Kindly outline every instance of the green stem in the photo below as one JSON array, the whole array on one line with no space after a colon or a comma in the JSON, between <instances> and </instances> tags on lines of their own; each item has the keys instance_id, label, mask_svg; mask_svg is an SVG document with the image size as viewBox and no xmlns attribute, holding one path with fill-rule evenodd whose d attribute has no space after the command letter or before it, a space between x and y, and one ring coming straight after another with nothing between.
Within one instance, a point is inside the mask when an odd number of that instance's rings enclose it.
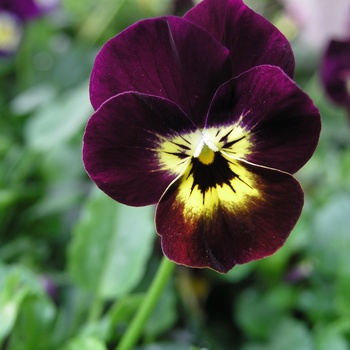
<instances>
[{"instance_id":1,"label":"green stem","mask_svg":"<svg viewBox=\"0 0 350 350\"><path fill-rule=\"evenodd\" d=\"M128 350L132 349L137 342L139 338L143 328L145 324L152 312L159 298L165 287L174 268L175 264L169 260L164 256L160 265L156 275L140 307L134 318L128 328L126 332L123 336L120 342L116 348L116 350Z\"/></svg>"},{"instance_id":2,"label":"green stem","mask_svg":"<svg viewBox=\"0 0 350 350\"><path fill-rule=\"evenodd\" d=\"M98 296L96 295L94 300L91 306L89 315L88 316L88 320L91 322L97 321L100 317L102 313L104 305L104 301Z\"/></svg>"}]
</instances>

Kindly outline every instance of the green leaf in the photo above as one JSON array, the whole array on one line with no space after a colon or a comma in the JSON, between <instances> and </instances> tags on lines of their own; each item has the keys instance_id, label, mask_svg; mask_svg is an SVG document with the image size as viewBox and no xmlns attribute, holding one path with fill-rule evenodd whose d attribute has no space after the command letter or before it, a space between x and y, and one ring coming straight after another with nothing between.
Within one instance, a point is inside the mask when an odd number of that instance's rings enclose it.
<instances>
[{"instance_id":1,"label":"green leaf","mask_svg":"<svg viewBox=\"0 0 350 350\"><path fill-rule=\"evenodd\" d=\"M0 266L0 332L0 343L11 333L10 341L7 347L10 350L47 350L47 345L50 341L50 334L49 330L55 317L55 309L52 303L48 298L42 286L39 278L30 271L20 266Z\"/></svg>"},{"instance_id":2,"label":"green leaf","mask_svg":"<svg viewBox=\"0 0 350 350\"><path fill-rule=\"evenodd\" d=\"M112 326L123 323L127 324L131 319L134 315L141 304L144 297L144 294L131 294L125 296L118 300L118 302L114 305L110 311L106 316L109 320Z\"/></svg>"},{"instance_id":3,"label":"green leaf","mask_svg":"<svg viewBox=\"0 0 350 350\"><path fill-rule=\"evenodd\" d=\"M238 323L247 335L253 338L265 340L268 335L273 333L283 318L284 319L295 306L296 302L296 290L282 284L271 289L264 293L258 290L252 288L247 290L238 297L236 304L235 316Z\"/></svg>"},{"instance_id":4,"label":"green leaf","mask_svg":"<svg viewBox=\"0 0 350 350\"><path fill-rule=\"evenodd\" d=\"M199 348L191 346L184 344L172 342L163 342L161 343L156 343L138 347L134 349L137 350L208 350L205 348Z\"/></svg>"},{"instance_id":5,"label":"green leaf","mask_svg":"<svg viewBox=\"0 0 350 350\"><path fill-rule=\"evenodd\" d=\"M79 337L72 340L66 345L62 348L59 350L107 350L106 346L98 339L94 337L87 337L83 336L85 337Z\"/></svg>"},{"instance_id":6,"label":"green leaf","mask_svg":"<svg viewBox=\"0 0 350 350\"><path fill-rule=\"evenodd\" d=\"M0 346L4 340L10 333L14 326L19 312L20 306L28 291L27 287L20 287L20 281L19 277L17 273L13 274L7 274L1 266L0 267L0 286L1 290L0 299Z\"/></svg>"},{"instance_id":7,"label":"green leaf","mask_svg":"<svg viewBox=\"0 0 350 350\"><path fill-rule=\"evenodd\" d=\"M105 341L106 342L113 341L117 338L123 334L128 325L140 306L144 296L143 294L130 294L119 298L117 302L115 302L111 309L103 316L103 318L98 320L87 323L80 333L83 336L93 336Z\"/></svg>"},{"instance_id":8,"label":"green leaf","mask_svg":"<svg viewBox=\"0 0 350 350\"><path fill-rule=\"evenodd\" d=\"M316 262L316 269L329 276L334 276L334 272L339 271L346 275L350 276L350 237L349 233L350 221L350 196L342 194L336 194L315 214L314 224L312 232L312 240L313 244L310 248L310 254L312 254Z\"/></svg>"},{"instance_id":9,"label":"green leaf","mask_svg":"<svg viewBox=\"0 0 350 350\"><path fill-rule=\"evenodd\" d=\"M6 189L0 189L0 208L7 208L17 200L18 196L18 195L14 190Z\"/></svg>"},{"instance_id":10,"label":"green leaf","mask_svg":"<svg viewBox=\"0 0 350 350\"><path fill-rule=\"evenodd\" d=\"M55 146L57 146L69 139L81 131L89 116L92 112L88 95L88 83L84 82L73 90L68 92L63 96L57 98L44 105L29 119L25 129L25 137L29 147L35 150L44 151Z\"/></svg>"},{"instance_id":11,"label":"green leaf","mask_svg":"<svg viewBox=\"0 0 350 350\"><path fill-rule=\"evenodd\" d=\"M314 349L311 336L307 328L303 323L289 318L284 318L270 333L270 341L266 344L253 344L255 343L247 344L241 348L243 350L297 350L312 350Z\"/></svg>"},{"instance_id":12,"label":"green leaf","mask_svg":"<svg viewBox=\"0 0 350 350\"><path fill-rule=\"evenodd\" d=\"M222 274L218 275L219 278L232 282L238 282L244 279L249 276L249 274L253 271L256 266L256 262L250 262L252 263L248 264L237 265L231 270L226 274Z\"/></svg>"},{"instance_id":13,"label":"green leaf","mask_svg":"<svg viewBox=\"0 0 350 350\"><path fill-rule=\"evenodd\" d=\"M274 331L272 336L272 340L267 348L269 350L296 350L294 349L303 350L313 350L313 346L312 342L311 337L307 328L304 323L291 319L284 319L278 326Z\"/></svg>"},{"instance_id":14,"label":"green leaf","mask_svg":"<svg viewBox=\"0 0 350 350\"><path fill-rule=\"evenodd\" d=\"M54 322L56 314L56 311L54 306L50 299L43 294L41 295L27 295L23 301L21 307L16 324L11 335L10 342L8 346L8 350L45 350L54 348L52 338Z\"/></svg>"},{"instance_id":15,"label":"green leaf","mask_svg":"<svg viewBox=\"0 0 350 350\"><path fill-rule=\"evenodd\" d=\"M73 146L69 144L61 144L60 147L50 149L41 156L39 167L40 172L46 184L46 193L30 207L26 214L29 217L33 219L60 212L67 212L74 206L81 204L81 200L85 191L82 180L86 176L81 159L81 145L79 141L79 144Z\"/></svg>"},{"instance_id":16,"label":"green leaf","mask_svg":"<svg viewBox=\"0 0 350 350\"><path fill-rule=\"evenodd\" d=\"M94 190L83 211L82 216L74 231L74 236L69 251L68 268L72 277L81 287L89 290L104 299L115 298L124 295L134 288L143 276L148 258L151 252L153 243L155 237L153 219L153 207L134 208L122 205L114 201L99 190Z\"/></svg>"},{"instance_id":17,"label":"green leaf","mask_svg":"<svg viewBox=\"0 0 350 350\"><path fill-rule=\"evenodd\" d=\"M316 349L321 350L349 350L348 343L345 337L340 334L340 332L333 328L332 323L331 325L327 324L328 325L316 328L315 337L315 341Z\"/></svg>"},{"instance_id":18,"label":"green leaf","mask_svg":"<svg viewBox=\"0 0 350 350\"><path fill-rule=\"evenodd\" d=\"M11 108L14 113L18 115L22 115L31 112L53 98L57 94L56 89L54 85L42 84L43 85L38 85L31 87L27 90L16 96L14 100L11 103Z\"/></svg>"},{"instance_id":19,"label":"green leaf","mask_svg":"<svg viewBox=\"0 0 350 350\"><path fill-rule=\"evenodd\" d=\"M334 301L334 288L333 284L324 281L316 282L311 279L310 282L313 283L310 288L304 289L299 292L298 301L298 309L306 314L311 321L314 322L318 320L325 319L334 315L335 308ZM319 276L315 277L319 279Z\"/></svg>"},{"instance_id":20,"label":"green leaf","mask_svg":"<svg viewBox=\"0 0 350 350\"><path fill-rule=\"evenodd\" d=\"M349 299L350 291L350 271L343 273L342 269L340 269L334 274L336 275L335 288L335 308L338 314L346 317L350 319L350 297Z\"/></svg>"}]
</instances>

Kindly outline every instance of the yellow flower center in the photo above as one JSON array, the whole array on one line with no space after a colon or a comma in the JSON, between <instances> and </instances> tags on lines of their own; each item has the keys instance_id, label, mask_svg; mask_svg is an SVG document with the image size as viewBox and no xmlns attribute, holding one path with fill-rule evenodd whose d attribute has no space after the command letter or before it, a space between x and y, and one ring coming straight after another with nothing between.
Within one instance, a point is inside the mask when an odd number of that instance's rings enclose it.
<instances>
[{"instance_id":1,"label":"yellow flower center","mask_svg":"<svg viewBox=\"0 0 350 350\"><path fill-rule=\"evenodd\" d=\"M241 212L249 209L248 203L252 202L252 198L259 198L261 194L256 176L249 171L249 167L244 163L250 153L253 145L250 133L239 125L224 126L208 128L170 137L159 136L159 143L157 148L161 169L177 174L178 200L183 206L184 217L191 221L195 217L204 216L211 217L219 205L229 210L237 210Z\"/></svg>"},{"instance_id":2,"label":"yellow flower center","mask_svg":"<svg viewBox=\"0 0 350 350\"><path fill-rule=\"evenodd\" d=\"M215 154L215 152L219 151L219 149L215 143L213 143L202 131L202 136L200 142L196 148L194 152L193 157L198 158L199 161L204 164L207 165L211 164L214 160Z\"/></svg>"},{"instance_id":3,"label":"yellow flower center","mask_svg":"<svg viewBox=\"0 0 350 350\"><path fill-rule=\"evenodd\" d=\"M205 166L212 166L216 162L216 158L225 157L228 159L245 159L249 153L252 145L249 132L239 125L224 126L208 128L170 137L166 137L159 135L159 143L157 148L161 169L166 170L178 175L183 174L187 167L191 167L191 163L195 160Z\"/></svg>"},{"instance_id":4,"label":"yellow flower center","mask_svg":"<svg viewBox=\"0 0 350 350\"><path fill-rule=\"evenodd\" d=\"M207 165L211 164L214 160L215 152L206 144L205 143L201 151L201 152L198 157L199 161L206 165Z\"/></svg>"},{"instance_id":5,"label":"yellow flower center","mask_svg":"<svg viewBox=\"0 0 350 350\"><path fill-rule=\"evenodd\" d=\"M21 38L21 31L19 26L15 19L7 12L0 12L0 50L9 51L14 51L18 48Z\"/></svg>"}]
</instances>

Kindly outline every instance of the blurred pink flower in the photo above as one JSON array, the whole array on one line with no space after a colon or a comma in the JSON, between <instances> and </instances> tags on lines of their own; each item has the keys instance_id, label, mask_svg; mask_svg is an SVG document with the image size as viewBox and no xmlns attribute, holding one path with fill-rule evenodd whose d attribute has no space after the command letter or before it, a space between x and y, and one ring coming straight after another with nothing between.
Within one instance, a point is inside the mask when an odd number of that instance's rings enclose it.
<instances>
[{"instance_id":1,"label":"blurred pink flower","mask_svg":"<svg viewBox=\"0 0 350 350\"><path fill-rule=\"evenodd\" d=\"M325 46L329 43L330 39L342 39L348 37L350 34L350 0L279 0L284 5L288 18L289 16L299 29L299 38L302 44L314 51L319 52L324 50Z\"/></svg>"}]
</instances>

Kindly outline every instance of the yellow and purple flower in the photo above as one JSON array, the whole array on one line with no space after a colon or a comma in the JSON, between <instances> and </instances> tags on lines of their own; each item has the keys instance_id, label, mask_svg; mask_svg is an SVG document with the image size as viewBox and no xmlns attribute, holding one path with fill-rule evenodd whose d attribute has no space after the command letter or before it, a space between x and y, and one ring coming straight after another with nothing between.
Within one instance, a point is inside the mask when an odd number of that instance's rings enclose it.
<instances>
[{"instance_id":1,"label":"yellow and purple flower","mask_svg":"<svg viewBox=\"0 0 350 350\"><path fill-rule=\"evenodd\" d=\"M17 15L11 12L4 10L0 8L0 57L10 55L17 51L21 41L23 32L23 27L22 22Z\"/></svg>"},{"instance_id":2,"label":"yellow and purple flower","mask_svg":"<svg viewBox=\"0 0 350 350\"><path fill-rule=\"evenodd\" d=\"M38 17L57 7L59 0L0 0L0 56L6 56L11 55L17 51L21 42L23 34L23 27L25 23Z\"/></svg>"},{"instance_id":3,"label":"yellow and purple flower","mask_svg":"<svg viewBox=\"0 0 350 350\"><path fill-rule=\"evenodd\" d=\"M321 76L324 87L327 94L334 103L345 108L350 116L350 39L345 40L331 40L323 56L321 68Z\"/></svg>"},{"instance_id":4,"label":"yellow and purple flower","mask_svg":"<svg viewBox=\"0 0 350 350\"><path fill-rule=\"evenodd\" d=\"M341 38L348 34L350 29L350 0L278 0L284 8L284 13L295 26L297 33L296 40L303 50L318 55L323 52L329 41L333 38Z\"/></svg>"},{"instance_id":5,"label":"yellow and purple flower","mask_svg":"<svg viewBox=\"0 0 350 350\"><path fill-rule=\"evenodd\" d=\"M83 159L88 174L98 187L118 202L134 206L157 204L155 219L164 254L177 263L193 267L208 267L220 272L227 272L236 264L244 263L270 255L282 246L300 216L303 204L303 192L297 180L291 175L300 169L312 155L317 144L320 130L320 115L309 98L292 80L294 60L289 43L281 33L265 19L248 8L239 0L204 0L191 10L182 18L170 16L140 21L107 42L97 56L91 76L90 89L91 102L96 111L89 120L84 136Z\"/></svg>"}]
</instances>

